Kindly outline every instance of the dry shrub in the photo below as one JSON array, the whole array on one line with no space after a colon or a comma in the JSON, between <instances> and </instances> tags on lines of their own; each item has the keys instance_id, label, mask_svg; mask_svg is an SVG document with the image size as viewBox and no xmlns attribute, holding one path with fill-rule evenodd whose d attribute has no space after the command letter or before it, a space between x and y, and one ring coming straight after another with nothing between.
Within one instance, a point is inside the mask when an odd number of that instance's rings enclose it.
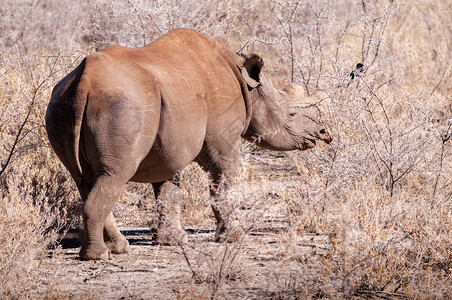
<instances>
[{"instance_id":1,"label":"dry shrub","mask_svg":"<svg viewBox=\"0 0 452 300\"><path fill-rule=\"evenodd\" d=\"M335 139L330 146L322 145L308 152L284 154L257 150L251 146L245 146L247 164L241 175L241 185L234 191L238 206L244 206L242 224L248 231L273 224L261 220L278 218L282 213L287 226L280 241L287 244L287 257L272 272L280 291L273 295L283 298L312 297L349 298L353 297L412 298L446 298L451 296L451 272L452 122L450 53L452 25L451 4L446 1L343 1L183 1L96 1L79 2L7 0L2 7L2 30L9 33L0 37L2 57L0 96L0 137L4 143L0 150L2 199L1 206L1 274L16 274L20 277L1 276L1 292L15 295L11 283L21 280L23 287L28 279L25 275L32 259L44 243L53 239L49 226L59 227L61 214L77 210L71 206L77 196L71 180L48 146L43 127L43 115L53 84L77 64L83 55L113 43L131 46L142 46L175 27L195 28L228 44L231 49L258 53L264 57L266 71L279 87L292 81L302 84L311 96L321 90L324 118ZM227 296L225 267L232 271L241 254L222 244L215 253L201 253L197 247L187 252L188 262L199 268L209 296ZM181 175L184 200L183 222L192 226L212 226L207 177L196 165L190 165ZM297 271L286 273L285 266L294 254L290 246L298 236L316 234L327 238L327 245L317 246L315 253L300 258ZM132 184L115 212L122 220L135 213L134 206L153 200L150 186ZM148 224L155 217L154 206L149 206L148 213L132 220ZM204 294L187 290L186 296ZM363 68L356 68L357 63L363 63ZM221 257L230 257L221 263Z\"/></svg>"},{"instance_id":2,"label":"dry shrub","mask_svg":"<svg viewBox=\"0 0 452 300\"><path fill-rule=\"evenodd\" d=\"M281 296L288 293L304 298L308 296L334 298L367 297L414 298L448 298L452 292L450 288L452 279L451 268L452 260L450 255L452 246L451 233L451 219L450 207L432 205L430 199L406 193L399 193L391 198L387 190L366 186L356 188L343 202L327 201L327 206L319 205L314 208L323 210L320 218L312 209L311 199L301 198L299 204L301 208L307 208L311 215L309 227L302 226L298 227L298 234L304 235L309 233L303 230L314 230L316 235L325 236L327 243L314 245L313 250L306 254L298 254L296 261L300 264L297 269L288 273L283 271L283 266L290 262L297 253L290 253L281 263L281 268L275 268L273 275L277 278ZM297 219L293 212L289 212L288 218ZM305 225L304 220L300 219L300 225Z\"/></svg>"},{"instance_id":3,"label":"dry shrub","mask_svg":"<svg viewBox=\"0 0 452 300\"><path fill-rule=\"evenodd\" d=\"M425 199L411 195L401 194L391 198L388 194L378 190L364 193L360 190L350 197L336 216L331 214L332 219L322 225L330 237L331 245L330 251L322 257L322 270L319 280L322 292L329 295L352 296L350 295L400 296L416 298L426 295L430 297L450 295L451 271L450 267L452 262L450 255L452 244L450 228L451 216L447 208L432 207L430 202Z\"/></svg>"},{"instance_id":4,"label":"dry shrub","mask_svg":"<svg viewBox=\"0 0 452 300\"><path fill-rule=\"evenodd\" d=\"M266 178L257 178L256 174L252 174L254 170L249 163L250 144L246 143L243 146L243 154L241 158L241 171L236 179L235 184L220 192L222 196L219 201L225 201L229 204L233 204L229 217L231 223L241 229L245 234L235 243L224 242L220 244L201 245L196 242L178 245L190 270L191 284L188 288L183 287L177 292L181 298L188 299L194 294L211 299L222 299L230 296L230 292L243 287L250 278L251 271L248 267L244 250L244 245L248 242L246 237L257 230L267 230L269 219L263 216L274 217L269 211L267 196L272 193L275 189ZM210 199L208 178L209 174L205 174L200 168L192 164L180 174L181 186L186 197L184 204L183 218L187 224L193 224L197 227L206 227L214 229L213 216ZM250 176L256 176L255 180L249 181ZM226 236L236 233L234 232L227 232ZM230 207L230 205L220 205L219 207ZM225 187L220 183L220 190Z\"/></svg>"},{"instance_id":5,"label":"dry shrub","mask_svg":"<svg viewBox=\"0 0 452 300\"><path fill-rule=\"evenodd\" d=\"M182 223L189 225L204 226L213 227L213 216L209 201L210 196L208 175L196 164L192 163L183 170L180 175L181 185L184 197L182 204Z\"/></svg>"},{"instance_id":6,"label":"dry shrub","mask_svg":"<svg viewBox=\"0 0 452 300\"><path fill-rule=\"evenodd\" d=\"M50 149L43 125L43 115L50 92L49 88L54 84L55 63L48 65L48 59L43 57L35 58L4 55L2 59L5 72L3 76L7 78L5 84L0 88L1 94L2 113L0 121L0 139L4 142L0 151L1 164L0 175L1 196L0 205L0 246L0 296L14 298L26 295L29 291L30 277L29 270L39 264L35 259L45 254L46 248L55 242L59 231L68 226L66 216L70 215L73 222L77 221L78 209L75 199L77 198L74 187L62 165Z\"/></svg>"},{"instance_id":7,"label":"dry shrub","mask_svg":"<svg viewBox=\"0 0 452 300\"><path fill-rule=\"evenodd\" d=\"M381 58L388 49L382 48L375 62L369 60L363 69L353 71L353 80L349 74L342 76L331 71L341 69L325 49L324 56L331 66L324 65L319 85L329 96L324 110L335 139L331 147L316 148L310 152L290 155L304 177L298 188L285 194L283 199L287 204L287 217L295 226L300 234L311 232L328 236L330 244L326 253L305 257L299 271L292 274L282 286L299 286L298 295L311 295L338 298L360 297L403 298L439 298L451 296L451 221L450 204L452 193L450 182L452 170L450 139L452 124L451 120L450 97L441 83L430 80L430 87L414 86L406 83L413 78L401 76L406 70L404 64L395 64L396 60L407 61L412 57L399 57L395 52L383 66ZM365 39L364 28L359 36L366 47L370 41ZM393 36L389 36L384 43L390 43ZM324 78L329 85L321 84ZM385 19L385 13L379 17ZM392 18L400 17L396 13Z\"/></svg>"},{"instance_id":8,"label":"dry shrub","mask_svg":"<svg viewBox=\"0 0 452 300\"><path fill-rule=\"evenodd\" d=\"M194 292L207 298L212 299L223 299L228 293L228 289L232 285L237 285L247 280L248 272L246 265L243 263L244 259L242 246L243 241L235 244L225 243L220 244L213 247L198 247L195 245L181 245L181 249L184 257L189 267L191 274L191 284L188 288L184 287L180 288L180 293L184 294L185 298Z\"/></svg>"},{"instance_id":9,"label":"dry shrub","mask_svg":"<svg viewBox=\"0 0 452 300\"><path fill-rule=\"evenodd\" d=\"M416 6L392 2L357 1L347 6L343 2L319 1L312 3L274 1L268 4L274 6L279 27L272 31L282 30L278 36L287 37L267 47L279 48L280 58L286 66L293 66L286 77L303 83L309 92L321 90L329 96L321 105L335 140L330 147L322 146L304 153L292 153L287 155L296 166L300 176L291 177L299 182L277 194L286 204L286 218L292 231L299 235L314 233L328 236L330 244L327 252L306 257L298 271L287 277L282 267L274 272L275 278L281 278L281 292L288 286L294 287L294 294L289 295L343 298L355 296L370 297L447 297L451 295L450 254L450 213L452 164L450 143L451 121L450 91L445 83L450 70L443 54L450 51L450 45L441 37L433 44L429 31L416 31L415 27L404 23L406 9L422 10L425 16L436 16L425 22L445 34L450 30L450 22L443 19L446 15L450 16L450 10L439 16L439 10L431 11L431 5L426 3ZM432 58L405 56L406 51L418 51L397 38L397 30L414 36L434 49L442 49L440 54ZM418 76L414 75L408 66L417 65ZM255 40L250 46L266 48ZM358 61L365 66L359 69L354 68ZM442 20L446 26L438 27Z\"/></svg>"},{"instance_id":10,"label":"dry shrub","mask_svg":"<svg viewBox=\"0 0 452 300\"><path fill-rule=\"evenodd\" d=\"M7 184L12 186L0 202L0 213L2 217L0 224L0 242L2 246L0 254L0 295L10 297L24 296L28 291L31 279L29 272L31 268L35 268L40 264L36 259L46 255L46 248L55 242L59 231L67 225L66 215L71 208L68 204L73 193L70 185L61 182L66 177L57 171L62 167L58 166L54 175L42 174L38 171L31 175L28 169L23 169L25 180L18 177L7 179ZM33 185L33 182L47 182L46 186ZM34 169L33 162L28 161L28 166ZM20 173L15 168L15 174Z\"/></svg>"}]
</instances>

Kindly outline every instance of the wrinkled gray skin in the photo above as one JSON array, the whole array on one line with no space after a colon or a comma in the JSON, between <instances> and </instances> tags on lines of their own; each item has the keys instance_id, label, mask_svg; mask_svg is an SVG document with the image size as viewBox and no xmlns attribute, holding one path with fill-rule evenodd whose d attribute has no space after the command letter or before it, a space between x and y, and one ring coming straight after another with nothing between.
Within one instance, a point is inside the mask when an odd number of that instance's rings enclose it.
<instances>
[{"instance_id":1,"label":"wrinkled gray skin","mask_svg":"<svg viewBox=\"0 0 452 300\"><path fill-rule=\"evenodd\" d=\"M215 241L236 240L241 231L233 227L229 217L231 204L224 200L217 189L220 183L227 189L238 168L242 137L270 150L303 150L313 147L317 138L330 143L331 138L319 121L317 109L304 101L302 89L291 85L284 91L277 91L262 71L264 61L255 54L246 58L231 52L213 40L193 30L176 29L145 47L136 49L114 46L86 57L80 65L57 84L53 91L46 115L46 128L52 148L70 172L76 183L83 201L84 242L79 255L84 259L109 259L111 254L128 252L128 242L118 229L111 211L127 181L152 183L157 197L160 220L156 236L156 243L169 244L185 240L186 235L180 224L180 208L181 192L178 186L177 174L194 160L210 175L213 182L211 186L212 205L217 222Z\"/></svg>"}]
</instances>

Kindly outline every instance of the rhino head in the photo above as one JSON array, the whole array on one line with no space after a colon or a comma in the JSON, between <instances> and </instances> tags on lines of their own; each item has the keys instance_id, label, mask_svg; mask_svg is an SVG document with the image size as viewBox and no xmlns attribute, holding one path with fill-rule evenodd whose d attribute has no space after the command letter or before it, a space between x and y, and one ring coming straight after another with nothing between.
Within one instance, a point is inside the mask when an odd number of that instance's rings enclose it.
<instances>
[{"instance_id":1,"label":"rhino head","mask_svg":"<svg viewBox=\"0 0 452 300\"><path fill-rule=\"evenodd\" d=\"M249 94L252 104L252 113L248 129L242 137L255 143L259 146L267 149L280 151L299 150L305 150L314 147L317 140L322 140L329 144L332 140L332 138L325 127L320 120L321 115L318 106L319 99L315 96L307 97L302 86L291 84L281 91L274 88L273 83L262 71L264 63L262 59L258 56L254 54L245 58L241 70L242 75L248 86Z\"/></svg>"}]
</instances>

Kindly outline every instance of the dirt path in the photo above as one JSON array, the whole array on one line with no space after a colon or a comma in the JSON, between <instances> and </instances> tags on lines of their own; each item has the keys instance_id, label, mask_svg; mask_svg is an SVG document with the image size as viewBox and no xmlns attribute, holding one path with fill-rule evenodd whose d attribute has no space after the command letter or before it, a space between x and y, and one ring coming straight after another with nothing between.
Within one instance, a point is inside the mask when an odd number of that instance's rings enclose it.
<instances>
[{"instance_id":1,"label":"dirt path","mask_svg":"<svg viewBox=\"0 0 452 300\"><path fill-rule=\"evenodd\" d=\"M129 254L114 255L111 261L81 261L78 257L79 248L71 246L50 251L49 256L43 259L35 271L36 285L30 289L31 295L48 295L56 298L129 299L203 299L210 298L212 294L221 299L257 299L294 296L302 292L302 287L298 286L296 278L301 274L305 257L321 254L326 248L326 237L315 235L298 237L289 242L287 236L274 230L256 231L245 239L242 243L230 244L220 244L212 242L214 231L205 229L201 230L188 229L189 242L184 247L154 245L148 228L122 228L131 245L131 250Z\"/></svg>"},{"instance_id":2,"label":"dirt path","mask_svg":"<svg viewBox=\"0 0 452 300\"><path fill-rule=\"evenodd\" d=\"M86 299L267 299L305 298L307 282L315 286L315 275L321 276L323 267L322 258L328 251L328 236L313 234L300 235L295 228L291 228L285 212L287 203L281 200L280 195L297 200L298 194L292 191L300 186L300 181L295 179L268 182L269 178L265 175L266 188L259 184L249 185L243 189L248 193L245 198L251 202L242 206L243 220L253 229L241 243L221 244L213 242L214 232L213 216L208 217L200 225L184 225L188 235L188 244L181 246L159 246L154 244L148 227L135 227L126 225L139 224L144 218L149 225L156 218L155 209L151 206L137 211L137 202L126 199L118 205L116 212L118 224L131 245L131 250L128 254L114 255L110 261L82 261L78 258L79 244L71 244L49 251L49 255L42 259L34 272L35 284L30 290L31 298L46 295L51 298ZM255 176L268 173L260 162L260 169L255 171ZM278 164L264 165L274 173ZM286 175L295 171L280 167ZM312 288L307 294L312 295Z\"/></svg>"}]
</instances>

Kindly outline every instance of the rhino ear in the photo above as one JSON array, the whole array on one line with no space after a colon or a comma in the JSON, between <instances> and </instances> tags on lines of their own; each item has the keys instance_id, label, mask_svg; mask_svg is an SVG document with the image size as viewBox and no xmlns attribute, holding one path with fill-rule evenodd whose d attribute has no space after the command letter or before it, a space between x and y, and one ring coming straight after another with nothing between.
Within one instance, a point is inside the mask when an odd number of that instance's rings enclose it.
<instances>
[{"instance_id":1,"label":"rhino ear","mask_svg":"<svg viewBox=\"0 0 452 300\"><path fill-rule=\"evenodd\" d=\"M256 88L260 83L260 74L264 63L262 58L255 54L253 54L245 58L245 61L241 70L241 73L246 82L250 88Z\"/></svg>"}]
</instances>

